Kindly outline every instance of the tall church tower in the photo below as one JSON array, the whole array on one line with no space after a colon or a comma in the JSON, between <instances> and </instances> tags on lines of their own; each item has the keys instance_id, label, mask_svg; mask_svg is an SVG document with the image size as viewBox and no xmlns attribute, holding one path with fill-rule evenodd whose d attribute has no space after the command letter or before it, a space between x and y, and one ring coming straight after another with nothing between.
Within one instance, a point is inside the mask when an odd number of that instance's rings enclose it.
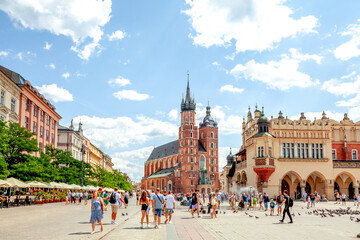
<instances>
[{"instance_id":1,"label":"tall church tower","mask_svg":"<svg viewBox=\"0 0 360 240\"><path fill-rule=\"evenodd\" d=\"M189 74L187 74L187 83L186 96L182 99L181 106L181 125L179 128L179 161L181 164L181 192L188 192L195 189L198 181L199 159L197 159L198 151L198 129L196 125L196 111L195 113L196 105L195 100L191 96L189 84Z\"/></svg>"},{"instance_id":2,"label":"tall church tower","mask_svg":"<svg viewBox=\"0 0 360 240\"><path fill-rule=\"evenodd\" d=\"M215 181L216 174L218 171L218 125L216 121L212 118L210 104L206 108L206 115L203 120L199 125L199 132L200 138L199 140L200 142L206 150L206 153L202 153L200 156L200 166L202 170L205 167L210 177L211 181Z\"/></svg>"}]
</instances>

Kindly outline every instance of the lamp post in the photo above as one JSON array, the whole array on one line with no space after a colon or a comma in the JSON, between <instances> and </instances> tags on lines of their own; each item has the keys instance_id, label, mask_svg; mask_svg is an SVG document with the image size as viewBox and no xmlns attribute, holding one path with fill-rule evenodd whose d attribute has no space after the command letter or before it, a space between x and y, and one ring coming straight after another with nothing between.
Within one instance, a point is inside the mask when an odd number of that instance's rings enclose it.
<instances>
[{"instance_id":1,"label":"lamp post","mask_svg":"<svg viewBox=\"0 0 360 240\"><path fill-rule=\"evenodd\" d=\"M82 154L82 158L81 171L81 185L83 188L83 165L84 161L85 151L84 144L82 144L82 149L81 150Z\"/></svg>"}]
</instances>

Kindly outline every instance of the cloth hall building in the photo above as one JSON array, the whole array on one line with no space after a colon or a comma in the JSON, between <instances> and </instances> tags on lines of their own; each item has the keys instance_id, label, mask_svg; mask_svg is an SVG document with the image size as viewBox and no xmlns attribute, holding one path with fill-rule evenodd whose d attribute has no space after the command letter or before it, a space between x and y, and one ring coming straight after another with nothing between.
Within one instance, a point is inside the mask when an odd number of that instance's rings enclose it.
<instances>
[{"instance_id":1,"label":"cloth hall building","mask_svg":"<svg viewBox=\"0 0 360 240\"><path fill-rule=\"evenodd\" d=\"M292 120L283 117L281 110L278 117L269 119L264 115L264 111L255 110L253 118L249 108L247 119L242 122L242 145L238 153L234 155L230 154L227 158L227 164L224 168L222 190L226 192L239 192L242 187L254 187L260 192L267 192L271 198L276 195L279 191L288 190L291 197L299 198L304 192L311 193L317 192L322 195L326 195L327 199L334 199L335 192L345 193L349 199L353 199L355 195L359 194L360 172L360 162L359 158L360 144L360 121L354 123L345 113L343 119L339 122L328 118L324 111L321 119L307 120L303 112L298 120Z\"/></svg>"},{"instance_id":2,"label":"cloth hall building","mask_svg":"<svg viewBox=\"0 0 360 240\"><path fill-rule=\"evenodd\" d=\"M164 190L172 191L176 193L193 191L196 189L204 193L219 190L220 186L218 168L218 129L217 122L212 118L211 114L210 105L206 109L206 115L197 128L196 123L196 104L194 99L190 94L189 82L188 80L186 93L186 97L182 99L181 106L181 125L179 128L179 139L168 143L158 147L154 148L144 165L144 176L141 182L141 189L155 190L157 188Z\"/></svg>"}]
</instances>

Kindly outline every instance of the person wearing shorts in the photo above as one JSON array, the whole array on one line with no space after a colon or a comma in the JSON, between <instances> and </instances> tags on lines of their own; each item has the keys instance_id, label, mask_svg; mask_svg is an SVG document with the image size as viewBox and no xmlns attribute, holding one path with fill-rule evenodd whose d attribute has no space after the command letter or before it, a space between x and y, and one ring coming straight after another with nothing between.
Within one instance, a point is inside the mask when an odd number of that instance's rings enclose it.
<instances>
[{"instance_id":1,"label":"person wearing shorts","mask_svg":"<svg viewBox=\"0 0 360 240\"><path fill-rule=\"evenodd\" d=\"M117 191L119 190L116 188L114 188L114 192L110 194L110 199L111 201L111 195L115 194L115 203L110 201L112 211L112 217L111 217L112 219L111 224L117 224L116 219L117 213L119 206L120 201L124 202L121 197L119 193Z\"/></svg>"},{"instance_id":2,"label":"person wearing shorts","mask_svg":"<svg viewBox=\"0 0 360 240\"><path fill-rule=\"evenodd\" d=\"M155 219L155 228L160 228L161 218L162 214L162 210L164 201L164 197L161 193L160 195L160 190L161 189L157 188L155 193L153 197L153 203L152 201L154 211Z\"/></svg>"},{"instance_id":3,"label":"person wearing shorts","mask_svg":"<svg viewBox=\"0 0 360 240\"><path fill-rule=\"evenodd\" d=\"M200 202L199 197L198 190L196 189L192 196L192 207L191 211L192 215L192 218L194 218L194 213L195 209L197 211L198 217L200 217L199 200Z\"/></svg>"},{"instance_id":4,"label":"person wearing shorts","mask_svg":"<svg viewBox=\"0 0 360 240\"><path fill-rule=\"evenodd\" d=\"M172 218L172 215L174 211L173 210L175 207L175 201L174 197L170 191L169 191L165 198L165 211L166 219L165 223L167 223L169 220L170 225L172 222L171 223Z\"/></svg>"}]
</instances>

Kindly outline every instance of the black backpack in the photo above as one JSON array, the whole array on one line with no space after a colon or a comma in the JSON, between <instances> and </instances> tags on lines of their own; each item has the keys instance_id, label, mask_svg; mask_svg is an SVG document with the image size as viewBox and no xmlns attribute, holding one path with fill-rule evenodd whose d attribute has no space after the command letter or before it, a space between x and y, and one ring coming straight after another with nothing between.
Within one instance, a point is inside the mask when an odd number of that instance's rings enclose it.
<instances>
[{"instance_id":1,"label":"black backpack","mask_svg":"<svg viewBox=\"0 0 360 240\"><path fill-rule=\"evenodd\" d=\"M116 202L116 193L114 192L112 193L111 193L109 202L112 204L115 204Z\"/></svg>"},{"instance_id":2,"label":"black backpack","mask_svg":"<svg viewBox=\"0 0 360 240\"><path fill-rule=\"evenodd\" d=\"M197 203L197 195L194 193L192 196L192 205L196 205Z\"/></svg>"},{"instance_id":3,"label":"black backpack","mask_svg":"<svg viewBox=\"0 0 360 240\"><path fill-rule=\"evenodd\" d=\"M293 199L289 197L289 207L293 207Z\"/></svg>"}]
</instances>

